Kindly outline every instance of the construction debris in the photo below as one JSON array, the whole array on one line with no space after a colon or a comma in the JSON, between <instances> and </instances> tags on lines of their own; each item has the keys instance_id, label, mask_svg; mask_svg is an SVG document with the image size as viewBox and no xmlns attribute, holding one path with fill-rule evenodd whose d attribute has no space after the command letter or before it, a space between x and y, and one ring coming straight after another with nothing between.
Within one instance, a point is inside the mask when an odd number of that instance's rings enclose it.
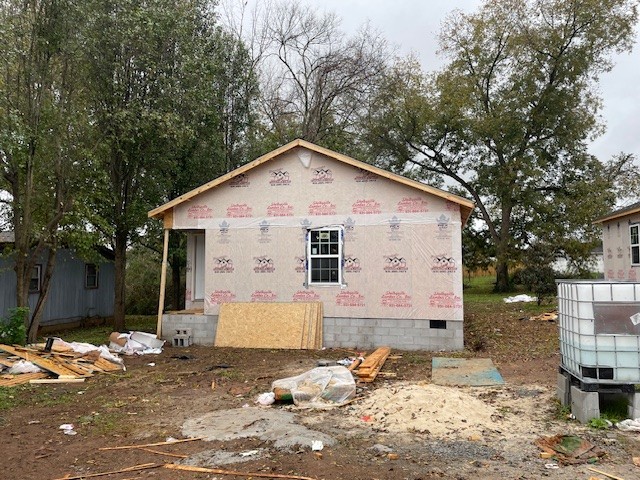
<instances>
[{"instance_id":1,"label":"construction debris","mask_svg":"<svg viewBox=\"0 0 640 480\"><path fill-rule=\"evenodd\" d=\"M372 354L365 358L358 368L357 373L360 381L365 382L373 382L383 366L390 353L390 347L380 347L373 352Z\"/></svg>"},{"instance_id":2,"label":"construction debris","mask_svg":"<svg viewBox=\"0 0 640 480\"><path fill-rule=\"evenodd\" d=\"M605 452L589 442L575 435L558 435L550 437L541 437L535 441L535 445L545 452L551 454L553 458L557 459L557 462L564 465L586 463L591 463L605 455Z\"/></svg>"},{"instance_id":3,"label":"construction debris","mask_svg":"<svg viewBox=\"0 0 640 480\"><path fill-rule=\"evenodd\" d=\"M84 343L80 352L74 350L71 344L56 341L50 351L45 351L45 344L36 344L25 347L0 344L0 365L8 367L16 365L21 361L25 361L38 367L42 371L38 373L24 373L0 375L0 386L8 387L28 383L60 383L65 382L74 383L81 382L95 373L114 372L124 369L121 363L117 363L120 359L109 353L105 353L95 346L90 350Z\"/></svg>"},{"instance_id":4,"label":"construction debris","mask_svg":"<svg viewBox=\"0 0 640 480\"><path fill-rule=\"evenodd\" d=\"M316 480L310 477L301 476L270 473L244 472L230 470L216 469L200 467L195 467L187 465L173 464L165 464L164 468L176 470L188 471L202 473L211 473L219 475L224 475L239 476L251 478L252 477L275 478L298 480Z\"/></svg>"},{"instance_id":5,"label":"construction debris","mask_svg":"<svg viewBox=\"0 0 640 480\"><path fill-rule=\"evenodd\" d=\"M272 383L272 390L275 396L274 400L283 400L287 397L291 398L295 405L306 408L325 408L344 405L354 398L356 393L356 388L352 373L345 367L339 366L331 367L317 367L298 376L277 380Z\"/></svg>"},{"instance_id":6,"label":"construction debris","mask_svg":"<svg viewBox=\"0 0 640 480\"><path fill-rule=\"evenodd\" d=\"M161 464L147 463L125 468L118 470L98 473L92 474L84 474L76 476L71 476L67 475L61 478L55 479L56 480L78 480L102 476L108 476L117 474L121 473L125 473L143 470L157 468L162 466Z\"/></svg>"},{"instance_id":7,"label":"construction debris","mask_svg":"<svg viewBox=\"0 0 640 480\"><path fill-rule=\"evenodd\" d=\"M540 314L535 316L529 317L529 320L538 321L554 322L557 321L558 317L558 312L556 311L551 311L553 312L548 312Z\"/></svg>"}]
</instances>

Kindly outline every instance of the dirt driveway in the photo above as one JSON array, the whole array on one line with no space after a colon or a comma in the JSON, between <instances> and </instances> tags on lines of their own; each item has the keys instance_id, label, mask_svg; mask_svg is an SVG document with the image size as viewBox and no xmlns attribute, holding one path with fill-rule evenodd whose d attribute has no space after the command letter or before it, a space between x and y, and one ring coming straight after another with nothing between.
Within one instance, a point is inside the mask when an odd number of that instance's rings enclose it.
<instances>
[{"instance_id":1,"label":"dirt driveway","mask_svg":"<svg viewBox=\"0 0 640 480\"><path fill-rule=\"evenodd\" d=\"M0 411L2 443L0 460L4 479L54 479L105 472L142 464L176 463L247 472L246 478L257 478L252 474L300 476L318 479L540 479L572 479L607 478L587 468L594 468L627 480L640 477L640 468L633 465L632 456L640 456L640 435L611 430L595 430L565 419L553 398L559 357L552 340L558 335L556 324L527 322L518 318L517 312L507 312L481 324L470 323L468 343L479 351L464 351L461 356L491 357L507 383L502 387L435 388L430 381L432 352L393 352L376 382L359 387L356 402L331 410L300 410L292 406L256 407L255 398L270 389L270 382L315 368L320 360L336 361L355 353L343 350L303 351L248 350L199 347L167 348L159 355L125 358L126 373L115 375L96 375L82 384L18 387L0 392L6 409ZM547 468L553 459L540 459L540 450L533 443L538 437L574 433L607 453L598 463ZM238 478L232 476L155 468L100 477L114 479L193 479ZM101 448L162 442L170 438L180 439L195 432L209 439L138 449L101 450ZM65 435L59 425L73 423L77 435ZM323 441L322 451L311 451L310 441Z\"/></svg>"}]
</instances>

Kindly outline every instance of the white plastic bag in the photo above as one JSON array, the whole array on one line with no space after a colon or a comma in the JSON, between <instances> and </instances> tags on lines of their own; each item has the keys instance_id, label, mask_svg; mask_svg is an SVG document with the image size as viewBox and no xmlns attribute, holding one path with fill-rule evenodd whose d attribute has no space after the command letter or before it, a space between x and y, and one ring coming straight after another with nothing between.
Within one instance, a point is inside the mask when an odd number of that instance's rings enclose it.
<instances>
[{"instance_id":1,"label":"white plastic bag","mask_svg":"<svg viewBox=\"0 0 640 480\"><path fill-rule=\"evenodd\" d=\"M290 391L295 405L310 408L324 408L343 405L348 401L355 397L356 389L352 373L346 368L342 366L333 366L329 367L317 367L298 376L277 380L272 383L272 390L281 389Z\"/></svg>"},{"instance_id":2,"label":"white plastic bag","mask_svg":"<svg viewBox=\"0 0 640 480\"><path fill-rule=\"evenodd\" d=\"M8 373L12 375L15 375L29 373L37 373L42 372L42 369L30 362L26 360L19 360L13 364L13 366L9 368Z\"/></svg>"}]
</instances>

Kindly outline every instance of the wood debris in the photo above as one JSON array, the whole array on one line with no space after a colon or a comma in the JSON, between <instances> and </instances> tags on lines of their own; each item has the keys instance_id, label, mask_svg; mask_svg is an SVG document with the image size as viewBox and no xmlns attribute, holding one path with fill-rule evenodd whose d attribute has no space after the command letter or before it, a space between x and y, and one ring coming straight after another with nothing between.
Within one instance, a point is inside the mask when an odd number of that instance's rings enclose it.
<instances>
[{"instance_id":1,"label":"wood debris","mask_svg":"<svg viewBox=\"0 0 640 480\"><path fill-rule=\"evenodd\" d=\"M530 317L529 316L529 320L538 321L554 322L558 320L558 315L557 311L553 311L553 312L542 313L542 314Z\"/></svg>"},{"instance_id":2,"label":"wood debris","mask_svg":"<svg viewBox=\"0 0 640 480\"><path fill-rule=\"evenodd\" d=\"M0 386L13 386L28 383L59 383L66 382L73 383L82 382L85 378L93 376L94 373L113 372L122 370L122 365L113 362L101 357L98 350L82 353L75 352L59 348L53 348L51 352L44 351L44 344L25 347L0 344L0 364L9 367L14 366L19 360L25 360L45 371L40 373L24 373L12 375L0 375Z\"/></svg>"},{"instance_id":3,"label":"wood debris","mask_svg":"<svg viewBox=\"0 0 640 480\"><path fill-rule=\"evenodd\" d=\"M8 374L0 376L0 387L9 387L19 385L33 381L39 379L44 379L48 377L48 373L23 373L25 374L12 375Z\"/></svg>"},{"instance_id":4,"label":"wood debris","mask_svg":"<svg viewBox=\"0 0 640 480\"><path fill-rule=\"evenodd\" d=\"M383 366L387 358L389 357L391 348L387 347L380 347L373 352L372 354L365 358L358 368L357 373L360 381L365 382L373 382Z\"/></svg>"},{"instance_id":5,"label":"wood debris","mask_svg":"<svg viewBox=\"0 0 640 480\"><path fill-rule=\"evenodd\" d=\"M67 475L63 477L54 480L78 480L102 476L108 476L121 473L131 472L149 469L157 468L163 465L160 464L148 463L146 464L142 464L113 471L103 472L92 474L84 474L76 476L71 476Z\"/></svg>"},{"instance_id":6,"label":"wood debris","mask_svg":"<svg viewBox=\"0 0 640 480\"><path fill-rule=\"evenodd\" d=\"M187 442L202 440L202 437L198 437L194 438L181 439L159 442L146 444L132 445L121 446L113 447L103 447L98 450L102 450L113 450L134 449L138 449L158 446L165 445L170 445Z\"/></svg>"},{"instance_id":7,"label":"wood debris","mask_svg":"<svg viewBox=\"0 0 640 480\"><path fill-rule=\"evenodd\" d=\"M316 480L312 478L304 476L290 475L270 473L243 472L231 470L217 469L208 468L177 464L165 464L164 468L176 470L187 471L202 473L211 473L219 475L224 475L239 476L251 478L252 477L275 478L298 480Z\"/></svg>"}]
</instances>

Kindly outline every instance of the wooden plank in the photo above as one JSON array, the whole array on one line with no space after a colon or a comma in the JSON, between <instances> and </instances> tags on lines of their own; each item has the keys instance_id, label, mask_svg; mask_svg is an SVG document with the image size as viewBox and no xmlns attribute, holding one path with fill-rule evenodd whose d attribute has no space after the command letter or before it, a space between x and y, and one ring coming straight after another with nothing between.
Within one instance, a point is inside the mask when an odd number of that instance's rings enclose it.
<instances>
[{"instance_id":1,"label":"wooden plank","mask_svg":"<svg viewBox=\"0 0 640 480\"><path fill-rule=\"evenodd\" d=\"M77 375L71 370L61 365L39 355L40 354L24 351L20 351L13 347L0 344L0 350L27 360L40 367L57 375L77 377Z\"/></svg>"},{"instance_id":2,"label":"wooden plank","mask_svg":"<svg viewBox=\"0 0 640 480\"><path fill-rule=\"evenodd\" d=\"M167 441L145 444L132 445L112 447L104 447L98 449L102 451L109 450L137 449L144 448L165 445L170 445L180 443L202 440L202 437L195 438L179 439L177 440Z\"/></svg>"},{"instance_id":3,"label":"wooden plank","mask_svg":"<svg viewBox=\"0 0 640 480\"><path fill-rule=\"evenodd\" d=\"M373 382L380 371L390 353L390 347L380 347L365 359L360 366L357 373L360 380L368 383Z\"/></svg>"},{"instance_id":4,"label":"wooden plank","mask_svg":"<svg viewBox=\"0 0 640 480\"><path fill-rule=\"evenodd\" d=\"M323 303L319 301L318 318L318 325L316 337L316 341L315 348L318 349L322 349L323 345L323 328L324 308Z\"/></svg>"},{"instance_id":5,"label":"wooden plank","mask_svg":"<svg viewBox=\"0 0 640 480\"><path fill-rule=\"evenodd\" d=\"M10 387L27 383L34 380L47 378L49 374L42 372L35 373L27 373L15 375L7 375L0 378L0 387Z\"/></svg>"},{"instance_id":6,"label":"wooden plank","mask_svg":"<svg viewBox=\"0 0 640 480\"><path fill-rule=\"evenodd\" d=\"M62 383L81 383L85 381L85 377L81 378L53 378L33 379L28 382L34 384L39 384Z\"/></svg>"},{"instance_id":7,"label":"wooden plank","mask_svg":"<svg viewBox=\"0 0 640 480\"><path fill-rule=\"evenodd\" d=\"M366 357L360 366L359 371L365 373L375 370L380 363L386 360L390 353L390 347L381 347L376 349L372 354Z\"/></svg>"},{"instance_id":8,"label":"wooden plank","mask_svg":"<svg viewBox=\"0 0 640 480\"><path fill-rule=\"evenodd\" d=\"M101 357L93 363L93 365L103 371L108 372L113 372L122 370L122 365L110 361L106 359Z\"/></svg>"},{"instance_id":9,"label":"wooden plank","mask_svg":"<svg viewBox=\"0 0 640 480\"><path fill-rule=\"evenodd\" d=\"M10 360L5 357L0 357L0 365L3 365L10 368L14 365L15 362Z\"/></svg>"},{"instance_id":10,"label":"wooden plank","mask_svg":"<svg viewBox=\"0 0 640 480\"><path fill-rule=\"evenodd\" d=\"M163 465L160 464L147 463L112 471L98 473L92 474L84 474L77 476L71 476L67 475L56 480L79 480L87 478L91 478L95 477L112 475L116 474L143 470L148 469L157 468Z\"/></svg>"},{"instance_id":11,"label":"wooden plank","mask_svg":"<svg viewBox=\"0 0 640 480\"><path fill-rule=\"evenodd\" d=\"M215 469L178 464L165 464L163 468L177 470L206 473L212 473L218 475L224 475L239 476L249 478L255 477L270 478L278 478L296 480L316 480L310 477L292 475L269 473L243 472L231 470Z\"/></svg>"},{"instance_id":12,"label":"wooden plank","mask_svg":"<svg viewBox=\"0 0 640 480\"><path fill-rule=\"evenodd\" d=\"M317 335L314 330L307 332L306 320L311 311L308 302L280 303L266 303L252 302L250 303L223 303L220 307L216 336L215 346L222 347L261 348L296 349L307 348L316 343L313 339Z\"/></svg>"},{"instance_id":13,"label":"wooden plank","mask_svg":"<svg viewBox=\"0 0 640 480\"><path fill-rule=\"evenodd\" d=\"M92 369L90 369L82 365L72 362L62 362L64 366L72 371L77 375L82 376L92 376Z\"/></svg>"}]
</instances>

